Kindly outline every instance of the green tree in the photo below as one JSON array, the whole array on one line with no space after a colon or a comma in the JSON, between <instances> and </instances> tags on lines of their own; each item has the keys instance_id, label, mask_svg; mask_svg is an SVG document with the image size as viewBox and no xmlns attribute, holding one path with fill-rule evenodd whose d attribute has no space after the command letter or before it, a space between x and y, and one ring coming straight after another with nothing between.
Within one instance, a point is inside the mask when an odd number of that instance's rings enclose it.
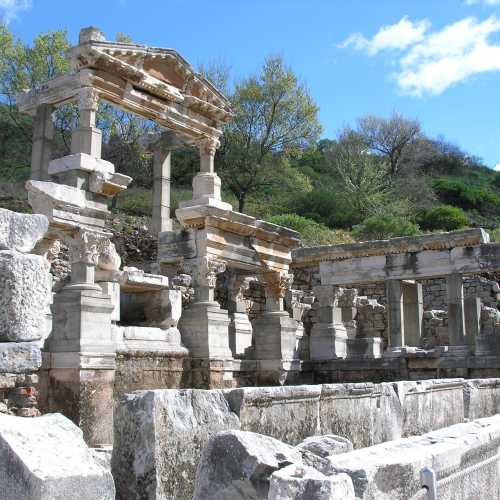
<instances>
[{"instance_id":1,"label":"green tree","mask_svg":"<svg viewBox=\"0 0 500 500\"><path fill-rule=\"evenodd\" d=\"M296 148L304 148L317 138L321 130L318 120L318 108L304 85L299 82L297 77L280 57L270 57L265 61L260 74L245 79L236 85L234 93L231 98L235 113L234 119L226 126L221 146L217 154L218 171L226 187L238 198L239 212L244 212L247 196L258 191L265 186L274 185L279 181L279 172L282 162L277 160L288 157Z\"/></svg>"}]
</instances>

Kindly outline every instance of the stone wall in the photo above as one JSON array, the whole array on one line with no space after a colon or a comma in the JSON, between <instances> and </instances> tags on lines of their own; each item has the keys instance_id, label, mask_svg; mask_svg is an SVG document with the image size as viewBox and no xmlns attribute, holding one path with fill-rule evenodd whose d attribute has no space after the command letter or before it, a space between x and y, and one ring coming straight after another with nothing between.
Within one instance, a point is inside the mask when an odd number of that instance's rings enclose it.
<instances>
[{"instance_id":1,"label":"stone wall","mask_svg":"<svg viewBox=\"0 0 500 500\"><path fill-rule=\"evenodd\" d=\"M176 498L183 500L192 497L196 467L201 451L211 437L220 430L240 429L264 434L291 444L296 444L313 435L334 434L350 439L356 448L375 445L391 440L435 430L445 426L463 422L467 419L485 417L500 412L500 379L476 380L451 379L374 384L368 383L278 387L245 388L229 390L171 390L141 391L124 397L120 402L115 413L115 438L113 454L113 468L119 498L127 498L126 494L147 496L154 491L158 498Z\"/></svg>"},{"instance_id":2,"label":"stone wall","mask_svg":"<svg viewBox=\"0 0 500 500\"><path fill-rule=\"evenodd\" d=\"M499 475L498 460L487 460L497 455L500 442L500 415L446 427L417 437L396 440L370 447L330 457L329 461L337 473L348 474L353 483L355 498L367 500L378 499L405 500L411 498L430 498L422 488L421 470L425 467L432 467L437 477L437 497L441 500L472 499L500 499Z\"/></svg>"}]
</instances>

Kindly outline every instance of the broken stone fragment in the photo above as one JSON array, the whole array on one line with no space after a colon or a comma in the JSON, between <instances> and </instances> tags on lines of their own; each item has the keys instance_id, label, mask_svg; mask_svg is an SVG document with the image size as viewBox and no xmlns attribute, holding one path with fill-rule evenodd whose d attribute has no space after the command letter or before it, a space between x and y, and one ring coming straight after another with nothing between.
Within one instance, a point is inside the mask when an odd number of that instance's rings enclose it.
<instances>
[{"instance_id":1,"label":"broken stone fragment","mask_svg":"<svg viewBox=\"0 0 500 500\"><path fill-rule=\"evenodd\" d=\"M244 431L225 431L217 434L209 442L202 455L197 472L194 500L228 500L237 498L243 500L267 500L268 496L270 478L272 473L293 463L302 463L301 454L292 447L271 437Z\"/></svg>"},{"instance_id":2,"label":"broken stone fragment","mask_svg":"<svg viewBox=\"0 0 500 500\"><path fill-rule=\"evenodd\" d=\"M308 451L320 457L325 458L329 456L348 452L353 450L353 444L349 439L335 435L325 435L321 436L313 436L306 439L296 447L301 452Z\"/></svg>"},{"instance_id":3,"label":"broken stone fragment","mask_svg":"<svg viewBox=\"0 0 500 500\"><path fill-rule=\"evenodd\" d=\"M0 414L0 483L2 487L2 500L52 500L57 498L68 500L115 500L115 489L111 473L95 459L83 439L81 430L67 418L60 414L51 414L36 418L28 419Z\"/></svg>"},{"instance_id":4,"label":"broken stone fragment","mask_svg":"<svg viewBox=\"0 0 500 500\"><path fill-rule=\"evenodd\" d=\"M272 500L355 500L353 484L351 478L346 474L341 473L333 476L326 476L313 468L302 465L292 464L273 473L271 477L269 493L267 499Z\"/></svg>"},{"instance_id":5,"label":"broken stone fragment","mask_svg":"<svg viewBox=\"0 0 500 500\"><path fill-rule=\"evenodd\" d=\"M36 214L25 214L13 212L6 209L0 208L0 250L13 250L24 253L28 253L32 251L38 241L42 239L48 230L48 220L44 215Z\"/></svg>"},{"instance_id":6,"label":"broken stone fragment","mask_svg":"<svg viewBox=\"0 0 500 500\"><path fill-rule=\"evenodd\" d=\"M20 342L38 340L45 336L47 328L45 320L51 299L51 288L52 284L50 272L50 265L47 260L40 256L20 253L12 250L0 251L0 341Z\"/></svg>"}]
</instances>

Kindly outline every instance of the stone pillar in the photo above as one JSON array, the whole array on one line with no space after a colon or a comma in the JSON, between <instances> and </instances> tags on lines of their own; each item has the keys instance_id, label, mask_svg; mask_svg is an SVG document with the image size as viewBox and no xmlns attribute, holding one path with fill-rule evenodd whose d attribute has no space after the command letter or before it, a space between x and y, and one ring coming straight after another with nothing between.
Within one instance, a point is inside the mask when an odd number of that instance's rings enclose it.
<instances>
[{"instance_id":1,"label":"stone pillar","mask_svg":"<svg viewBox=\"0 0 500 500\"><path fill-rule=\"evenodd\" d=\"M153 174L154 178L153 187L153 200L152 223L152 229L156 234L164 231L172 231L173 228L170 216L170 194L171 162L171 151L164 151L160 149L155 149L153 159Z\"/></svg>"},{"instance_id":2,"label":"stone pillar","mask_svg":"<svg viewBox=\"0 0 500 500\"><path fill-rule=\"evenodd\" d=\"M409 346L416 347L421 347L421 342L423 323L423 312L424 308L423 303L423 289L421 283L404 281L402 284L403 294L403 313L404 319L403 324L405 345Z\"/></svg>"},{"instance_id":3,"label":"stone pillar","mask_svg":"<svg viewBox=\"0 0 500 500\"><path fill-rule=\"evenodd\" d=\"M45 104L38 106L33 122L33 137L31 161L31 179L36 180L49 180L48 166L51 159L54 131L52 116L54 109L52 105Z\"/></svg>"},{"instance_id":4,"label":"stone pillar","mask_svg":"<svg viewBox=\"0 0 500 500\"><path fill-rule=\"evenodd\" d=\"M447 277L448 315L448 322L449 340L450 346L465 346L465 321L464 304L463 281L461 274L452 274Z\"/></svg>"},{"instance_id":5,"label":"stone pillar","mask_svg":"<svg viewBox=\"0 0 500 500\"><path fill-rule=\"evenodd\" d=\"M101 158L102 133L99 129L95 127L96 121L96 113L98 108L99 96L98 91L91 87L83 87L79 92L78 97L79 119L79 126L72 132L71 151L72 154L84 153L95 158Z\"/></svg>"},{"instance_id":6,"label":"stone pillar","mask_svg":"<svg viewBox=\"0 0 500 500\"><path fill-rule=\"evenodd\" d=\"M312 328L310 336L310 356L312 361L323 361L347 357L347 334L346 329L342 321L342 309L339 305L338 301L343 291L341 288L329 285L321 285L313 287L313 292L319 304L319 308L317 311L317 321Z\"/></svg>"},{"instance_id":7,"label":"stone pillar","mask_svg":"<svg viewBox=\"0 0 500 500\"><path fill-rule=\"evenodd\" d=\"M471 296L464 299L465 333L466 331L466 342L471 353L475 353L476 339L480 335L481 323L481 297Z\"/></svg>"},{"instance_id":8,"label":"stone pillar","mask_svg":"<svg viewBox=\"0 0 500 500\"><path fill-rule=\"evenodd\" d=\"M241 357L245 355L245 350L252 346L252 336L253 330L246 311L246 305L244 299L244 292L249 289L252 278L233 272L230 277L228 287L230 293L228 310L231 321L229 328L229 342L230 348L234 357Z\"/></svg>"},{"instance_id":9,"label":"stone pillar","mask_svg":"<svg viewBox=\"0 0 500 500\"><path fill-rule=\"evenodd\" d=\"M190 355L193 360L193 386L203 388L213 388L222 387L232 379L232 371L228 369L233 358L229 346L229 319L227 310L221 309L220 304L214 300L214 292L217 275L225 271L225 262L205 256L184 264L192 274L195 293L194 302L184 309L178 326L181 334L183 344L189 349Z\"/></svg>"},{"instance_id":10,"label":"stone pillar","mask_svg":"<svg viewBox=\"0 0 500 500\"><path fill-rule=\"evenodd\" d=\"M213 136L209 138L205 138L198 143L200 155L200 171L193 179L193 199L180 204L181 208L180 213L182 219L182 209L194 206L212 206L226 210L232 210L232 206L228 203L221 201L221 181L214 169L214 163L215 153L220 144L219 140Z\"/></svg>"},{"instance_id":11,"label":"stone pillar","mask_svg":"<svg viewBox=\"0 0 500 500\"><path fill-rule=\"evenodd\" d=\"M390 350L400 348L405 346L405 338L403 314L403 292L401 280L390 279L385 281L387 301L388 325L388 342Z\"/></svg>"},{"instance_id":12,"label":"stone pillar","mask_svg":"<svg viewBox=\"0 0 500 500\"><path fill-rule=\"evenodd\" d=\"M114 306L111 297L102 293L101 287L94 282L94 273L100 253L110 244L107 234L84 230L80 230L70 242L72 266L71 282L55 296L53 308L53 329L45 347L48 352L48 363L50 383L48 405L51 412L60 412L70 418L82 429L85 440L91 446L112 443L113 429L113 391L116 361L115 348L111 327L111 323Z\"/></svg>"}]
</instances>

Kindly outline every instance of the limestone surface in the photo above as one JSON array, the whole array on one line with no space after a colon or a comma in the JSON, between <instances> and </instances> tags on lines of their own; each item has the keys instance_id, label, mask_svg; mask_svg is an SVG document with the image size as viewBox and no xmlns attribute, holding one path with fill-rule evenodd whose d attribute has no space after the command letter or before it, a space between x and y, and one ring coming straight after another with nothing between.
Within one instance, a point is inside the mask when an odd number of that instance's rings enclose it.
<instances>
[{"instance_id":1,"label":"limestone surface","mask_svg":"<svg viewBox=\"0 0 500 500\"><path fill-rule=\"evenodd\" d=\"M268 498L270 476L274 472L293 463L301 463L301 454L292 447L271 437L244 431L225 431L217 434L209 442L203 453L197 472L196 485L194 500L228 500L237 498L243 500L264 500Z\"/></svg>"},{"instance_id":2,"label":"limestone surface","mask_svg":"<svg viewBox=\"0 0 500 500\"><path fill-rule=\"evenodd\" d=\"M111 473L96 461L83 439L81 430L67 418L59 414L51 414L31 419L16 417L0 414L0 483L2 487L2 500L114 500L115 490Z\"/></svg>"},{"instance_id":3,"label":"limestone surface","mask_svg":"<svg viewBox=\"0 0 500 500\"><path fill-rule=\"evenodd\" d=\"M346 474L337 474L334 476L326 476L319 472L313 468L301 465L293 464L273 473L271 477L268 500L355 500L354 490L351 478Z\"/></svg>"},{"instance_id":4,"label":"limestone surface","mask_svg":"<svg viewBox=\"0 0 500 500\"><path fill-rule=\"evenodd\" d=\"M48 228L48 220L44 215L36 214L25 214L13 212L6 209L0 208L0 250L14 250L25 253L32 251L38 241L42 239L46 233Z\"/></svg>"},{"instance_id":5,"label":"limestone surface","mask_svg":"<svg viewBox=\"0 0 500 500\"><path fill-rule=\"evenodd\" d=\"M238 429L240 425L237 416L231 411L221 390L206 391L200 390L156 390L154 391L140 391L123 397L115 411L114 422L115 429L112 468L116 484L118 499L143 498L163 500L192 500L196 470L203 449L213 435L220 431L231 429Z\"/></svg>"},{"instance_id":6,"label":"limestone surface","mask_svg":"<svg viewBox=\"0 0 500 500\"><path fill-rule=\"evenodd\" d=\"M45 320L51 298L51 277L49 272L50 266L47 260L40 256L28 254L28 255L12 250L2 250L0 254L0 341L12 341L16 342L38 340L46 333Z\"/></svg>"}]
</instances>

